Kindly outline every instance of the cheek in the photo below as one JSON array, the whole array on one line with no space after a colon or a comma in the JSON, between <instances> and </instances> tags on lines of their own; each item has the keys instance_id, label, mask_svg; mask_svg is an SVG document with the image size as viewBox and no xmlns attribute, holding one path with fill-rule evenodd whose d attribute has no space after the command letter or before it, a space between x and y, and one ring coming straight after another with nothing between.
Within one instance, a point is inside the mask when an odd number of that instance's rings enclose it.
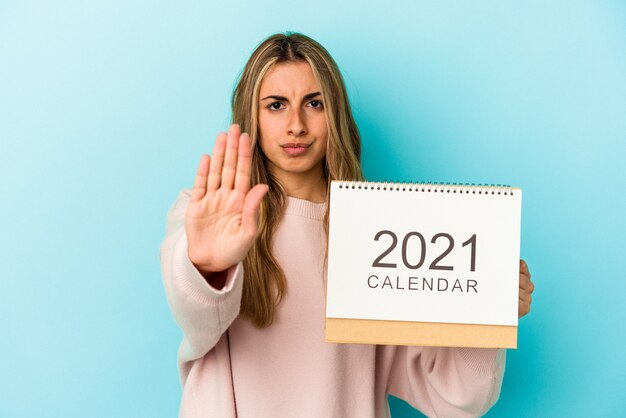
<instances>
[{"instance_id":1,"label":"cheek","mask_svg":"<svg viewBox=\"0 0 626 418\"><path fill-rule=\"evenodd\" d=\"M268 134L264 135L260 132L259 133L259 137L257 138L257 142L259 147L263 154L267 157L269 157L268 153L272 153L272 149L267 139L267 135Z\"/></svg>"},{"instance_id":2,"label":"cheek","mask_svg":"<svg viewBox=\"0 0 626 418\"><path fill-rule=\"evenodd\" d=\"M265 152L267 145L269 139L273 136L272 133L271 126L268 122L266 117L260 116L258 120L258 136L257 140L262 150Z\"/></svg>"},{"instance_id":3,"label":"cheek","mask_svg":"<svg viewBox=\"0 0 626 418\"><path fill-rule=\"evenodd\" d=\"M267 131L266 123L266 119L263 115L259 115L257 119L258 127L258 134L259 138L262 138L264 133Z\"/></svg>"},{"instance_id":4,"label":"cheek","mask_svg":"<svg viewBox=\"0 0 626 418\"><path fill-rule=\"evenodd\" d=\"M326 153L327 152L329 139L328 135L328 131L325 119L324 118L323 123L320 127L321 137L323 141L323 145L324 153Z\"/></svg>"},{"instance_id":5,"label":"cheek","mask_svg":"<svg viewBox=\"0 0 626 418\"><path fill-rule=\"evenodd\" d=\"M275 117L268 115L262 113L258 119L258 129L260 138L270 139L276 136L280 129L280 120Z\"/></svg>"},{"instance_id":6,"label":"cheek","mask_svg":"<svg viewBox=\"0 0 626 418\"><path fill-rule=\"evenodd\" d=\"M322 158L326 157L328 151L327 138L325 137L321 143L319 149L318 154L320 158Z\"/></svg>"}]
</instances>

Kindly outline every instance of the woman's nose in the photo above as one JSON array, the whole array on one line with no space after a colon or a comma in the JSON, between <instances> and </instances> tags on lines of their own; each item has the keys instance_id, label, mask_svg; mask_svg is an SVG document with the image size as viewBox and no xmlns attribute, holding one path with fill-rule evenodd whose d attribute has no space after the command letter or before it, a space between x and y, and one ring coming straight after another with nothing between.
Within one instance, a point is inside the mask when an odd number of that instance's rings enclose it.
<instances>
[{"instance_id":1,"label":"woman's nose","mask_svg":"<svg viewBox=\"0 0 626 418\"><path fill-rule=\"evenodd\" d=\"M288 129L288 134L295 136L300 136L305 135L307 131L305 119L303 114L301 110L294 110L291 112Z\"/></svg>"}]
</instances>

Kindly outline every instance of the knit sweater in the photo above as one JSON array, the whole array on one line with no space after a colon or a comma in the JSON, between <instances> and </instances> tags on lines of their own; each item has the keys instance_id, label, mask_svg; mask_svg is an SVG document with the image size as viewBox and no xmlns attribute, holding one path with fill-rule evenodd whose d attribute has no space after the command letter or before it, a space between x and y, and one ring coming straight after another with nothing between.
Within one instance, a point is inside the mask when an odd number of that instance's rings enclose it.
<instances>
[{"instance_id":1,"label":"knit sweater","mask_svg":"<svg viewBox=\"0 0 626 418\"><path fill-rule=\"evenodd\" d=\"M160 256L163 280L168 304L184 335L177 355L182 389L179 418L222 417L226 418L335 417L376 418L389 417L387 393L399 397L430 417L470 417L483 415L499 397L505 362L505 350L468 348L418 347L328 343L324 341L325 289L323 270L326 241L323 224L326 205L287 196L285 212L274 234L272 251L285 273L287 284L286 294L278 305L274 322L268 328L258 329L246 318L239 315L243 278L243 267L241 263L229 268L225 286L218 290L209 285L188 258L184 216L192 191L184 188L170 210Z\"/></svg>"}]
</instances>

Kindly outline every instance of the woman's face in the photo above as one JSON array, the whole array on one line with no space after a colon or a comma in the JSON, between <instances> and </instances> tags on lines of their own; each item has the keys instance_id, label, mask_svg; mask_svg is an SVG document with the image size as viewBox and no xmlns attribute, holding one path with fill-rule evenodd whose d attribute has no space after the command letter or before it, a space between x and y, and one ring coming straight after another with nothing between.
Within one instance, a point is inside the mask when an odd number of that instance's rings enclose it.
<instances>
[{"instance_id":1,"label":"woman's face","mask_svg":"<svg viewBox=\"0 0 626 418\"><path fill-rule=\"evenodd\" d=\"M321 90L309 64L305 62L288 62L275 65L267 73L261 83L259 99L259 143L268 160L269 168L280 182L305 181L309 179L320 179L323 175L323 161L327 148L327 126Z\"/></svg>"}]
</instances>

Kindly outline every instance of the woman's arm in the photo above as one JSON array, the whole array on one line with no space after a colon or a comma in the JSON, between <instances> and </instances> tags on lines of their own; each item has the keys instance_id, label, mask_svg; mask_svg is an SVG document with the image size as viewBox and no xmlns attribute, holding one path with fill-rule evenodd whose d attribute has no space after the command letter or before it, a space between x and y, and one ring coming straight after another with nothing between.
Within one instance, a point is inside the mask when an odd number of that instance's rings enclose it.
<instances>
[{"instance_id":1,"label":"woman's arm","mask_svg":"<svg viewBox=\"0 0 626 418\"><path fill-rule=\"evenodd\" d=\"M239 126L232 124L227 133L220 133L215 143L212 156L202 155L192 190L183 190L168 214L165 239L162 243L160 257L163 277L167 298L175 319L185 334L179 352L179 365L183 371L190 366L190 362L203 356L213 347L238 314L242 295L243 269L241 263L258 235L258 214L261 201L268 189L267 185L258 184L251 188L251 145L249 135L241 132Z\"/></svg>"},{"instance_id":2,"label":"woman's arm","mask_svg":"<svg viewBox=\"0 0 626 418\"><path fill-rule=\"evenodd\" d=\"M506 350L500 349L428 347L380 346L380 360L389 364L387 393L403 399L430 417L477 417L486 413L499 397L505 365Z\"/></svg>"},{"instance_id":3,"label":"woman's arm","mask_svg":"<svg viewBox=\"0 0 626 418\"><path fill-rule=\"evenodd\" d=\"M189 259L187 238L185 230L185 214L191 195L191 190L182 190L168 213L165 236L160 249L160 257L162 276L168 303L175 319L182 330L184 335L179 354L179 362L191 361L201 357L212 348L239 313L243 278L243 270L241 262L226 270L226 279L223 287L219 290L211 285Z\"/></svg>"}]
</instances>

